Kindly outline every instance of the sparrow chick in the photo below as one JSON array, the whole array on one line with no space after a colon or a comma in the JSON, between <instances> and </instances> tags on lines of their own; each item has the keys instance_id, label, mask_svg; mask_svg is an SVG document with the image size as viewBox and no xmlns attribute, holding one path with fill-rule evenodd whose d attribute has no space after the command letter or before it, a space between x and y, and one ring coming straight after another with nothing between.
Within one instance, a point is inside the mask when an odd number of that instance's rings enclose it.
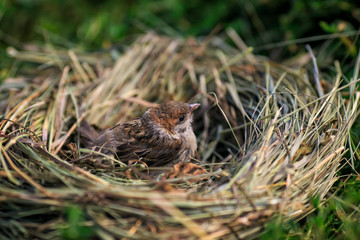
<instances>
[{"instance_id":1,"label":"sparrow chick","mask_svg":"<svg viewBox=\"0 0 360 240\"><path fill-rule=\"evenodd\" d=\"M141 118L121 123L98 134L94 131L85 133L90 148L108 155L113 155L117 158L125 162L132 160L140 160L152 166L159 165L163 165L170 162L174 163L187 161L190 157L194 155L197 148L196 138L192 128L192 114L194 110L198 108L201 104L189 104L180 102L170 101L161 104L146 111Z\"/></svg>"}]
</instances>

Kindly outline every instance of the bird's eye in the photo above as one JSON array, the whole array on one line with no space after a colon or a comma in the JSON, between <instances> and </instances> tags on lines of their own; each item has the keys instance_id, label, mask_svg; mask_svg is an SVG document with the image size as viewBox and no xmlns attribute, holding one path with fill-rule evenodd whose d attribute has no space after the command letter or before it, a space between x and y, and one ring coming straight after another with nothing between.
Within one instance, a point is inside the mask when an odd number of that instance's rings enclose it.
<instances>
[{"instance_id":1,"label":"bird's eye","mask_svg":"<svg viewBox=\"0 0 360 240\"><path fill-rule=\"evenodd\" d=\"M183 122L185 118L185 115L182 115L178 118L179 122Z\"/></svg>"}]
</instances>

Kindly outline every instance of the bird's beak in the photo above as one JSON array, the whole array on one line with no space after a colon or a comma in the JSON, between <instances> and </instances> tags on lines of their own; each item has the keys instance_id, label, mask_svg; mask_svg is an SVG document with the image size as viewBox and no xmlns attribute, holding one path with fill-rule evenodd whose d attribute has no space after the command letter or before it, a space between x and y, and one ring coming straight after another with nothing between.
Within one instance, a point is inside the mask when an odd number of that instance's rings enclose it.
<instances>
[{"instance_id":1,"label":"bird's beak","mask_svg":"<svg viewBox=\"0 0 360 240\"><path fill-rule=\"evenodd\" d=\"M188 104L188 105L190 108L190 114L200 106L200 104L196 103L192 104Z\"/></svg>"}]
</instances>

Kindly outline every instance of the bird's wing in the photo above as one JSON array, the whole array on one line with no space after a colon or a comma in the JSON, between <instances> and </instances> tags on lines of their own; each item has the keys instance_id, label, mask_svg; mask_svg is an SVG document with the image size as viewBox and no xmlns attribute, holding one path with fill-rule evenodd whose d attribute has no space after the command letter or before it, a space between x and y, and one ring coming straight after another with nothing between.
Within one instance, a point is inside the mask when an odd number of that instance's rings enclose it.
<instances>
[{"instance_id":1,"label":"bird's wing","mask_svg":"<svg viewBox=\"0 0 360 240\"><path fill-rule=\"evenodd\" d=\"M96 130L85 120L87 119L85 119L81 121L79 129L78 128L80 135L80 142L86 147L90 147L93 145L94 141L98 136L98 134Z\"/></svg>"},{"instance_id":2,"label":"bird's wing","mask_svg":"<svg viewBox=\"0 0 360 240\"><path fill-rule=\"evenodd\" d=\"M140 120L138 119L128 122L122 123L100 133L94 142L95 151L96 150L106 154L114 154L119 159L126 162L130 160L141 160L151 165L163 164L177 159L182 146L182 139L175 139L168 141L158 135L160 134L153 134L146 132Z\"/></svg>"},{"instance_id":3,"label":"bird's wing","mask_svg":"<svg viewBox=\"0 0 360 240\"><path fill-rule=\"evenodd\" d=\"M181 142L176 142L169 144L169 142L165 144L149 144L142 142L138 141L134 139L131 141L125 142L117 146L116 154L119 159L123 159L130 160L130 159L137 160L141 160L152 166L161 164L162 165L168 162L176 160L179 158L179 154L182 146Z\"/></svg>"},{"instance_id":4,"label":"bird's wing","mask_svg":"<svg viewBox=\"0 0 360 240\"><path fill-rule=\"evenodd\" d=\"M157 165L176 160L179 156L179 152L181 151L182 143L182 139L170 139L163 136L157 132L150 132L149 127L144 127L139 119L134 121L128 122L122 125L122 132L126 133L126 141L119 141L116 150L116 154L119 159L140 159L150 165Z\"/></svg>"}]
</instances>

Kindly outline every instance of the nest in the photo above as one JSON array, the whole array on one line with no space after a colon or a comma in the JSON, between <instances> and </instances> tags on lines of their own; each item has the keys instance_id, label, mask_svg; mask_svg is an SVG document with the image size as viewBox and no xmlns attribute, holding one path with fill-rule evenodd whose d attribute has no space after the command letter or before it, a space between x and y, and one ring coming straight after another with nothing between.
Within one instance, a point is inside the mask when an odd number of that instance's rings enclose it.
<instances>
[{"instance_id":1,"label":"nest","mask_svg":"<svg viewBox=\"0 0 360 240\"><path fill-rule=\"evenodd\" d=\"M337 173L343 164L350 129L358 113L359 95L355 92L354 81L343 83L340 67L336 63L337 77L324 82L317 72L312 73L311 57L307 58L306 65L288 66L274 63L263 57L253 55L250 48L234 49L216 36L201 41L166 38L150 33L139 38L120 55L113 58L104 53L82 54L51 49L39 49L34 52L20 52L10 48L8 53L19 60L33 62L34 69L11 79L6 79L0 88L1 100L0 189L1 239L35 239L95 237L105 239L186 239L247 238L257 236L269 220L278 214L290 219L300 219L313 209L309 199L315 195L322 201L326 199L331 187L338 178ZM109 159L109 164L101 168L86 160L87 149L81 148L77 126L83 118L100 128L112 127L119 122L139 116L150 107L168 100L202 103L196 113L193 124L199 147L193 162L207 169L208 173L197 176L176 177L169 179L143 177L149 169L140 162L129 166L116 159Z\"/></svg>"}]
</instances>

